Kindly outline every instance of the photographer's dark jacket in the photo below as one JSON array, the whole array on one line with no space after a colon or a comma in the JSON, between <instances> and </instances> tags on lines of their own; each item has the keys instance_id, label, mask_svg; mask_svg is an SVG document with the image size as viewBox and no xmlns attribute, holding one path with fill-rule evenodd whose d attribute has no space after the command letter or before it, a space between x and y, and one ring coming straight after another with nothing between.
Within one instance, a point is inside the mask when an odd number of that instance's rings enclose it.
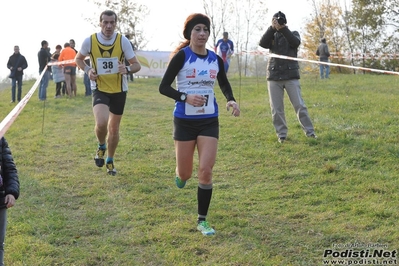
<instances>
[{"instance_id":1,"label":"photographer's dark jacket","mask_svg":"<svg viewBox=\"0 0 399 266\"><path fill-rule=\"evenodd\" d=\"M4 201L3 196L10 194L14 195L15 199L18 199L19 195L19 190L20 186L16 166L13 159L11 151L5 138L3 136L0 140L0 164L1 168L0 171L3 185L0 188L0 196L1 200L0 204L0 208L4 208Z\"/></svg>"},{"instance_id":2,"label":"photographer's dark jacket","mask_svg":"<svg viewBox=\"0 0 399 266\"><path fill-rule=\"evenodd\" d=\"M298 48L301 43L300 34L296 31L291 32L286 26L278 31L271 26L270 26L262 37L259 43L260 46L267 49L272 53L296 58L297 56ZM268 61L267 68L267 79L275 81L283 80L298 79L300 78L299 69L299 65L297 61L290 60L271 57Z\"/></svg>"},{"instance_id":3,"label":"photographer's dark jacket","mask_svg":"<svg viewBox=\"0 0 399 266\"><path fill-rule=\"evenodd\" d=\"M25 57L19 53L17 54L14 53L14 54L10 56L7 64L7 68L10 69L11 67L13 68L12 72L14 72L14 76L22 76L23 74L23 70L26 69L28 66L27 62ZM22 68L21 72L16 69L18 68L20 67Z\"/></svg>"}]
</instances>

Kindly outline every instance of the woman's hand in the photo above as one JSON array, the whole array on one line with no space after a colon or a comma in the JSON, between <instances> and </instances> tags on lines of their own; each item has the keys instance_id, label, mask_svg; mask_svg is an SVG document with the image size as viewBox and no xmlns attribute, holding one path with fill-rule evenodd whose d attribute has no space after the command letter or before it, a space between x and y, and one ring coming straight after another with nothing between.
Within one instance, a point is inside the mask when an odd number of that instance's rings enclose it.
<instances>
[{"instance_id":1,"label":"woman's hand","mask_svg":"<svg viewBox=\"0 0 399 266\"><path fill-rule=\"evenodd\" d=\"M227 110L228 112L231 106L233 108L232 112L232 116L233 115L236 117L240 115L240 110L238 104L234 101L228 101L226 105Z\"/></svg>"},{"instance_id":2,"label":"woman's hand","mask_svg":"<svg viewBox=\"0 0 399 266\"><path fill-rule=\"evenodd\" d=\"M190 104L195 107L201 107L205 105L207 101L207 97L201 95L195 94L188 94L187 97L186 101L189 105Z\"/></svg>"}]
</instances>

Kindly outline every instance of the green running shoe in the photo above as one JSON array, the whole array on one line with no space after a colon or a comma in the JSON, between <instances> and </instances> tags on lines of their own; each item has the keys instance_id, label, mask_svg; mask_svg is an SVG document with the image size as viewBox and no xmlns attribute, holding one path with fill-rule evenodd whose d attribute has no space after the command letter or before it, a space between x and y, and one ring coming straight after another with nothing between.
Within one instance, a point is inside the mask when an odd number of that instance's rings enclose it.
<instances>
[{"instance_id":1,"label":"green running shoe","mask_svg":"<svg viewBox=\"0 0 399 266\"><path fill-rule=\"evenodd\" d=\"M211 227L207 221L200 221L199 223L198 221L197 230L198 230L205 236L213 235L215 234L215 230Z\"/></svg>"},{"instance_id":2,"label":"green running shoe","mask_svg":"<svg viewBox=\"0 0 399 266\"><path fill-rule=\"evenodd\" d=\"M176 176L175 181L178 188L184 188L185 184L186 186L186 181L182 181L179 177Z\"/></svg>"}]
</instances>

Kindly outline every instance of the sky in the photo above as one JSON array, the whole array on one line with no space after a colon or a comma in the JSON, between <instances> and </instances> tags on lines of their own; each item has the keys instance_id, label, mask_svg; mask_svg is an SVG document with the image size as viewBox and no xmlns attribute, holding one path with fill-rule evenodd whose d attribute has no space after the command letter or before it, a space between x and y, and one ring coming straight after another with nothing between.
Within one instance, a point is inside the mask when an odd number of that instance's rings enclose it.
<instances>
[{"instance_id":1,"label":"sky","mask_svg":"<svg viewBox=\"0 0 399 266\"><path fill-rule=\"evenodd\" d=\"M28 62L28 68L24 71L25 77L39 77L37 54L41 47L41 40L47 40L53 53L57 44L63 45L71 39L75 40L77 50L86 37L100 30L99 25L94 25L86 19L96 19L100 11L94 9L92 4L84 0L1 0L0 7L2 11L3 29L3 37L0 43L0 81L4 79L10 71L6 68L9 57L13 54L13 45L19 45L21 54L25 56ZM203 12L202 0L138 0L149 8L150 12L146 18L145 35L148 40L147 50L172 51L181 40L183 24L188 15L195 12ZM289 29L300 31L305 22L305 18L312 12L308 0L287 0L283 1L267 0L268 14L264 22L268 24L273 14L281 10L287 16ZM261 35L255 38L260 39Z\"/></svg>"}]
</instances>

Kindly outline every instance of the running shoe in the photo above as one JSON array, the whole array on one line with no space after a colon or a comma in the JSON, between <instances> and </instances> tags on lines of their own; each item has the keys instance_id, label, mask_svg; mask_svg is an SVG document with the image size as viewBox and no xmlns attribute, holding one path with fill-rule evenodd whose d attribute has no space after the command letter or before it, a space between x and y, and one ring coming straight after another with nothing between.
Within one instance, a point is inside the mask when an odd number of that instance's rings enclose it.
<instances>
[{"instance_id":1,"label":"running shoe","mask_svg":"<svg viewBox=\"0 0 399 266\"><path fill-rule=\"evenodd\" d=\"M94 158L96 166L101 167L103 167L105 162L104 159L105 151L107 150L99 148L98 149L96 153L95 158Z\"/></svg>"},{"instance_id":2,"label":"running shoe","mask_svg":"<svg viewBox=\"0 0 399 266\"><path fill-rule=\"evenodd\" d=\"M108 162L106 164L107 172L110 176L111 175L115 176L117 172L115 168L114 169L114 165L113 161Z\"/></svg>"},{"instance_id":3,"label":"running shoe","mask_svg":"<svg viewBox=\"0 0 399 266\"><path fill-rule=\"evenodd\" d=\"M179 177L176 176L175 181L178 188L184 188L185 184L186 186L186 181L182 181Z\"/></svg>"},{"instance_id":4,"label":"running shoe","mask_svg":"<svg viewBox=\"0 0 399 266\"><path fill-rule=\"evenodd\" d=\"M215 234L215 230L211 227L207 221L199 221L197 226L197 230L201 232L204 236L214 235Z\"/></svg>"}]
</instances>

